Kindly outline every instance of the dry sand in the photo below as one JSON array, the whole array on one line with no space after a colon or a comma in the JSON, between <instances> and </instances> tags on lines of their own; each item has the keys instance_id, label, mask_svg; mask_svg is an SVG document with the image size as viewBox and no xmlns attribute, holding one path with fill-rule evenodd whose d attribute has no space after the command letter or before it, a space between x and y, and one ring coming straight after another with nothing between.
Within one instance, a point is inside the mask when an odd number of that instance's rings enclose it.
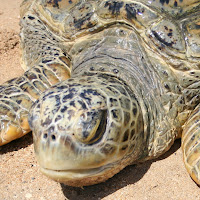
<instances>
[{"instance_id":1,"label":"dry sand","mask_svg":"<svg viewBox=\"0 0 200 200\"><path fill-rule=\"evenodd\" d=\"M22 138L0 148L0 200L11 200L16 199L23 200L27 199L34 200L52 200L77 199L82 200L103 199L107 200L114 199L155 200L200 200L200 189L191 179L187 173L182 160L182 154L180 146L180 141L176 142L172 149L159 159L136 166L130 166L126 168L121 172L106 182L98 185L87 187L83 189L70 187L58 184L46 178L39 172L39 168L34 156L31 134ZM19 31L19 7L21 0L0 0L0 81L2 83L11 78L21 75L24 71L20 68L19 57L19 39L18 35Z\"/></svg>"}]
</instances>

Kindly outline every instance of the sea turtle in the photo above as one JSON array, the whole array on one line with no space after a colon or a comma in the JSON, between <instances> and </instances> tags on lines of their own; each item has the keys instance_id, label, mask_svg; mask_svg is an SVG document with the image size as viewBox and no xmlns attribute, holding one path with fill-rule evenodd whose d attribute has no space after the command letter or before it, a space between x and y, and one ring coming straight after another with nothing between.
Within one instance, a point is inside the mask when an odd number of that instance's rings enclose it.
<instances>
[{"instance_id":1,"label":"sea turtle","mask_svg":"<svg viewBox=\"0 0 200 200\"><path fill-rule=\"evenodd\" d=\"M21 35L22 65L26 71L23 76L11 80L0 86L0 117L1 123L0 146L24 135L32 130L35 152L43 173L56 181L73 186L82 186L95 184L108 179L128 165L156 158L168 150L176 139L181 137L184 163L190 175L196 183L200 185L200 39L200 0L194 0L33 0L24 0L21 6Z\"/></svg>"}]
</instances>

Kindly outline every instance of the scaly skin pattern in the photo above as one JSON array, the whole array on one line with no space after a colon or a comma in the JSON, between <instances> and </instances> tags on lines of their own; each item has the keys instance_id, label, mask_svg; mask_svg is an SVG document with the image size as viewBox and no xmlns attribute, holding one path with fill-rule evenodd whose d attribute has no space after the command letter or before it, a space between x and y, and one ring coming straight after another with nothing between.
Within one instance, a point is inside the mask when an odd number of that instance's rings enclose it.
<instances>
[{"instance_id":1,"label":"scaly skin pattern","mask_svg":"<svg viewBox=\"0 0 200 200\"><path fill-rule=\"evenodd\" d=\"M3 114L2 124L1 140L8 142L22 135L13 136L19 129L25 132L33 131L35 153L43 173L49 177L59 182L74 186L92 185L106 180L128 165L140 162L158 157L169 149L176 138L182 137L182 146L185 166L193 179L200 185L200 155L199 140L200 98L199 94L200 86L200 10L200 3L196 0L183 1L171 0L166 1L156 0L152 1L114 0L93 1L73 0L69 1L63 0L27 0L22 3L21 18L22 63L26 71L24 76L5 84L2 91L12 88L9 94L4 92L4 97L0 100ZM27 96L31 99L28 103L24 102L27 98L20 102L16 92L20 89L21 95ZM16 81L26 78L25 87L21 87ZM5 109L5 98L13 113ZM12 104L20 104L20 108L15 108ZM33 76L26 76L33 71L36 71ZM26 107L26 113L24 119L24 111ZM50 68L56 66L56 70ZM51 84L45 84L44 80ZM36 90L40 90L36 95Z\"/></svg>"}]
</instances>

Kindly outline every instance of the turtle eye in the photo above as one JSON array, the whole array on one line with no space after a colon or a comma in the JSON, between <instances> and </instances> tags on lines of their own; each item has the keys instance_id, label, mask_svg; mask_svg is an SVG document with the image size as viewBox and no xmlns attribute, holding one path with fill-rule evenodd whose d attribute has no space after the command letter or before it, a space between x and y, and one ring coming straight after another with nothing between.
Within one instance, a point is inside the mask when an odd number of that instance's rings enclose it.
<instances>
[{"instance_id":1,"label":"turtle eye","mask_svg":"<svg viewBox=\"0 0 200 200\"><path fill-rule=\"evenodd\" d=\"M107 111L105 110L99 110L101 111L96 111L88 112L80 116L80 120L78 124L79 128L76 130L75 135L76 139L77 139L81 142L87 144L93 144L97 142L101 139L105 132L107 123Z\"/></svg>"}]
</instances>

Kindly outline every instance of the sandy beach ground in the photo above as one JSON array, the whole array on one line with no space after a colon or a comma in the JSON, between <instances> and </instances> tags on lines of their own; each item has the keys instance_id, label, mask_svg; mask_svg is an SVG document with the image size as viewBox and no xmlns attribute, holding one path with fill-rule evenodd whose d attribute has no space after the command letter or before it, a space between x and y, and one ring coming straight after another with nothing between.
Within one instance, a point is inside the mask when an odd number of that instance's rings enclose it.
<instances>
[{"instance_id":1,"label":"sandy beach ground","mask_svg":"<svg viewBox=\"0 0 200 200\"><path fill-rule=\"evenodd\" d=\"M182 160L182 154L180 146L180 140L175 143L169 152L168 152L159 159L138 165L130 166L126 168L118 174L104 183L88 187L80 188L75 188L62 185L48 179L39 172L39 167L35 159L31 134L29 134L24 137L0 148L0 200L48 200L62 200L66 199L75 200L95 200L99 199L110 200L126 200L196 200L200 199L200 189L191 179L187 173ZM19 33L20 29L18 24L19 22L19 8L21 0L0 0L0 84L9 79L22 75L24 71L20 68L19 55Z\"/></svg>"}]
</instances>

